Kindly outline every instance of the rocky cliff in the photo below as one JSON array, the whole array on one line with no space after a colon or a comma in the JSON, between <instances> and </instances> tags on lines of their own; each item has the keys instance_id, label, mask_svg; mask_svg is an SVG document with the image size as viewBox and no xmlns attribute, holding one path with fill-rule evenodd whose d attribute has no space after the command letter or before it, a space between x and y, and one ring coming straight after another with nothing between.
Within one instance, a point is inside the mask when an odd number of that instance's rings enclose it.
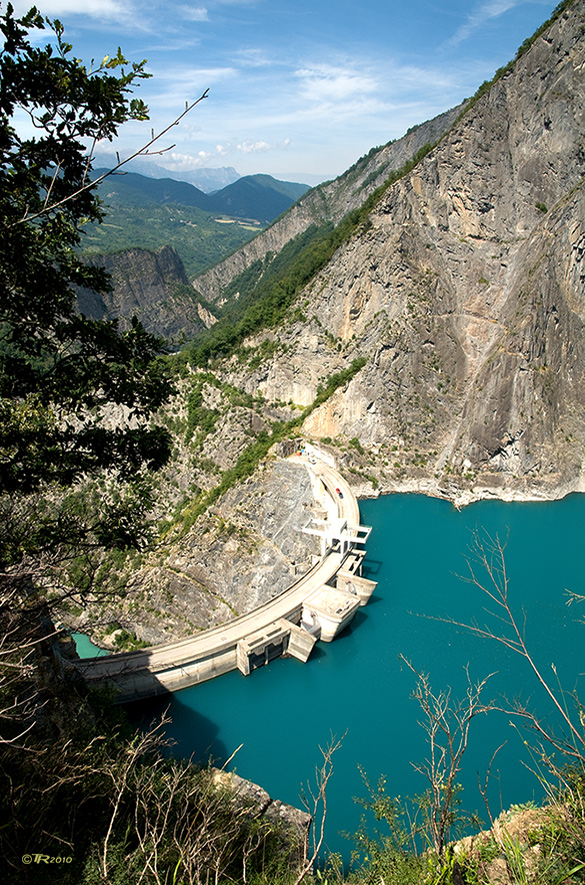
<instances>
[{"instance_id":1,"label":"rocky cliff","mask_svg":"<svg viewBox=\"0 0 585 885\"><path fill-rule=\"evenodd\" d=\"M220 624L252 610L285 590L311 567L311 553L319 553L318 540L302 534L302 528L320 509L314 497L309 473L302 465L279 460L268 463L253 478L231 490L206 514L200 516L192 530L180 537L172 536L149 555L127 563L132 576L125 579L127 595L101 608L91 605L76 619L65 617L71 626L83 631L91 623L93 637L106 646L114 646L119 635L112 625L137 635L140 640L152 644L193 635L196 631Z\"/></svg>"},{"instance_id":2,"label":"rocky cliff","mask_svg":"<svg viewBox=\"0 0 585 885\"><path fill-rule=\"evenodd\" d=\"M298 302L306 317L291 322L277 334L282 351L248 375L232 359L230 379L271 399L311 403L324 376L345 366L357 355L369 358L361 372L308 418L303 429L309 436L330 438L348 452L348 440L358 439L368 467L380 489L420 487L464 500L482 494L553 496L584 487L582 465L585 436L585 197L583 187L585 168L585 3L576 0L460 118L413 171L390 187L366 220L306 290Z\"/></svg>"},{"instance_id":3,"label":"rocky cliff","mask_svg":"<svg viewBox=\"0 0 585 885\"><path fill-rule=\"evenodd\" d=\"M383 183L390 173L398 169L413 157L425 144L436 142L453 123L463 106L448 111L412 129L402 138L378 149L374 149L339 178L321 185L311 190L277 221L243 247L208 271L194 279L193 285L209 302L221 299L224 288L256 260L262 259L270 252L276 253L295 237L307 230L311 225L329 222L336 224L350 211L360 206L375 189Z\"/></svg>"},{"instance_id":4,"label":"rocky cliff","mask_svg":"<svg viewBox=\"0 0 585 885\"><path fill-rule=\"evenodd\" d=\"M171 246L166 246L155 253L141 249L134 249L103 255L91 255L87 260L89 264L104 268L111 277L112 291L98 294L83 290L79 293L78 302L80 311L87 316L98 319L118 319L122 330L127 328L135 315L148 331L171 340L188 340L213 322L214 318L199 302L190 286L182 263L176 251Z\"/></svg>"},{"instance_id":5,"label":"rocky cliff","mask_svg":"<svg viewBox=\"0 0 585 885\"><path fill-rule=\"evenodd\" d=\"M585 489L583 458L585 433L585 0L575 0L509 69L450 121L440 141L410 172L380 192L376 205L297 299L281 325L252 338L230 359L216 361L212 372L190 371L166 421L177 423L177 447L160 498L182 505L193 499L201 514L187 534L172 535L134 573L139 602L124 604L123 619L150 642L216 623L256 606L294 579L293 572L311 554L298 524L312 507L308 486L303 491L281 463L270 461L242 487L235 485L205 513L205 493L259 440L290 421L291 433L318 441L361 494L415 489L450 498L458 504L493 494L503 498L550 498ZM185 433L188 399L199 423L191 442ZM309 195L278 224L302 225L302 208ZM311 407L299 429L299 407L309 407L323 388L318 407ZM358 373L342 374L360 358ZM281 546L294 537L294 550Z\"/></svg>"}]
</instances>

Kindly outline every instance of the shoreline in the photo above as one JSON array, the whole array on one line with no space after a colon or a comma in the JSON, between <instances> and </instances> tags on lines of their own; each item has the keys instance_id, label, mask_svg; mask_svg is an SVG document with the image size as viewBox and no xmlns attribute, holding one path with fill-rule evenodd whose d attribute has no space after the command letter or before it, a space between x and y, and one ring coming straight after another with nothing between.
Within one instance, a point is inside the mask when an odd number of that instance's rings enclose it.
<instances>
[{"instance_id":1,"label":"shoreline","mask_svg":"<svg viewBox=\"0 0 585 885\"><path fill-rule=\"evenodd\" d=\"M370 484L362 483L352 487L357 499L374 499L385 495L400 494L422 494L448 501L458 510L471 504L486 500L498 500L509 503L517 502L522 503L543 503L562 499L573 493L585 493L585 475L582 474L572 483L546 488L539 487L515 488L505 484L499 487L486 485L473 487L469 489L457 487L454 482L448 489L436 480L428 477L412 477L387 483L384 487L373 490Z\"/></svg>"},{"instance_id":2,"label":"shoreline","mask_svg":"<svg viewBox=\"0 0 585 885\"><path fill-rule=\"evenodd\" d=\"M423 495L448 502L459 511L471 504L487 500L500 501L508 503L544 503L563 499L571 494L585 493L585 471L569 482L550 482L535 480L529 481L498 474L490 474L485 477L486 483L466 487L458 484L455 477L415 476L406 476L396 480L382 479L378 488L374 489L372 483L364 480L357 483L345 465L339 463L333 452L324 450L311 441L308 447L317 459L328 463L332 461L358 501L375 499L384 495ZM117 647L86 633L97 648L110 654L120 652ZM87 625L72 622L66 626L72 632L84 632ZM181 635L167 638L167 642L180 641ZM303 465L311 475L310 462ZM138 626L133 622L129 627L136 632ZM230 623L229 618L217 627ZM290 458L291 462L298 463L297 458ZM160 644L155 642L149 646Z\"/></svg>"}]
</instances>

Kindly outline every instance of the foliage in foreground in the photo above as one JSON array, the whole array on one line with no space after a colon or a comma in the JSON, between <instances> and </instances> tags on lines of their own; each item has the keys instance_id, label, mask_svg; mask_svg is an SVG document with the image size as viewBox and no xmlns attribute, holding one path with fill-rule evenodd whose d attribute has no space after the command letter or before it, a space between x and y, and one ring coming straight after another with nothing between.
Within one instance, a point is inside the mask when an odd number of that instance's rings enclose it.
<instances>
[{"instance_id":1,"label":"foliage in foreground","mask_svg":"<svg viewBox=\"0 0 585 885\"><path fill-rule=\"evenodd\" d=\"M78 565L80 578L72 591L81 601L89 589L99 550L140 546L148 537L147 515L151 505L151 472L161 467L170 457L170 434L151 420L171 392L165 366L159 357L162 344L136 322L123 334L115 323L90 320L77 311L77 287L99 292L110 286L102 270L85 266L76 252L86 220L100 221L103 213L90 178L93 144L113 138L124 121L148 119L146 105L128 94L146 74L143 62L129 64L120 51L87 68L74 54L60 22L47 20L34 8L18 19L11 4L0 4L0 294L0 705L1 741L18 740L18 731L6 739L4 731L20 725L25 733L40 704L38 680L29 680L25 691L19 686L37 669L36 652L55 633L49 610L63 590L65 570ZM20 132L23 117L31 121L30 131Z\"/></svg>"},{"instance_id":2,"label":"foliage in foreground","mask_svg":"<svg viewBox=\"0 0 585 885\"><path fill-rule=\"evenodd\" d=\"M424 831L414 822L428 811L429 794L403 801L390 798L385 792L383 783L378 785L362 803L377 823L371 830L365 816L354 840L356 845L351 873L344 872L338 858L331 858L328 867L320 876L330 885L453 885L574 885L585 882L585 795L582 779L578 778L571 783L571 789L556 793L545 807L538 808L531 803L515 807L499 816L490 829L461 839L449 845L441 856L426 844Z\"/></svg>"},{"instance_id":3,"label":"foliage in foreground","mask_svg":"<svg viewBox=\"0 0 585 885\"><path fill-rule=\"evenodd\" d=\"M72 283L103 283L90 277L74 256L81 217L99 217L99 207L80 189L78 201L67 201L82 186L87 166L71 135L76 126L91 136L91 110L59 93L61 86L89 87L87 73L68 61L69 48L58 39L58 57L24 44L23 27L42 27L41 19L31 14L20 25L3 17L6 42L2 57L2 120L4 148L0 195L5 222L0 240L5 258L2 295L1 489L34 493L51 481L66 486L82 473L103 467L138 468L152 455L156 440L129 435L124 439L95 422L95 410L112 402L129 406L146 419L164 395L165 384L152 360L157 346L136 327L126 341L111 327L87 324L74 315ZM2 686L3 741L0 748L0 777L3 800L0 821L3 881L99 883L217 882L281 883L291 879L277 834L235 808L230 798L212 785L209 774L163 757L156 733L134 734L105 709L43 685L45 665L35 650L44 644L26 631L27 658L21 666L2 645L3 660L17 675ZM488 881L499 861L500 881L551 884L584 881L585 845L582 718L569 727L570 742L554 748L577 753L572 772L548 765L562 780L548 812L521 837L506 820L494 822L491 834L456 853L445 843L444 832L431 837L432 847L419 854L409 843L424 832L411 826L408 809L378 792L364 805L388 830L376 836L360 829L356 870L346 875L335 861L313 879L372 885L478 883ZM45 142L19 144L10 126L11 96L41 60L46 66L40 98L46 98L48 86L57 90L59 125ZM356 213L338 233L312 249L298 265L298 279L282 281L266 295L266 313L247 313L242 334L280 318L305 280L366 216ZM107 79L115 64L105 63L105 126L92 133L106 138L127 112L123 93L132 80ZM225 479L226 484L249 474L275 441L298 425L296 420L257 440ZM440 777L414 809L426 813L447 798L445 821L456 811L452 793L446 798ZM23 588L19 606L42 633L43 604L29 598L29 585ZM21 619L10 620L10 606L2 606L2 634L18 644L23 628ZM36 550L51 551L64 523L44 524L44 535L34 539ZM357 360L344 375L333 376L310 409L315 408L364 364ZM4 524L22 528L22 515L6 495L2 500ZM14 564L31 538L20 533L5 560ZM73 539L84 513L72 506L68 526ZM68 170L55 160L55 139L63 138ZM40 854L72 860L55 868L34 860ZM195 397L191 413L200 421L206 417ZM506 583L495 586L501 603L506 604ZM31 300L32 292L49 293L44 302ZM164 440L159 439L159 461L165 460ZM132 112L139 118L144 110L137 104ZM119 105L112 118L112 94ZM21 506L38 505L28 497ZM124 526L123 510L115 521Z\"/></svg>"},{"instance_id":4,"label":"foliage in foreground","mask_svg":"<svg viewBox=\"0 0 585 885\"><path fill-rule=\"evenodd\" d=\"M149 426L150 417L168 397L168 381L157 357L162 345L135 322L127 333L119 334L116 324L90 320L77 312L76 293L78 286L98 292L108 288L108 280L100 269L86 267L76 254L81 228L87 219L101 220L103 211L87 177L92 164L84 143L113 138L123 121L147 119L144 103L126 97L136 79L146 76L141 62L125 73L121 52L91 71L71 54L72 47L64 41L61 23L52 23L55 46L34 47L27 32L45 30L47 22L34 9L21 19L14 18L10 4L6 15L0 16L0 30L4 39L0 60L0 492L31 493L52 482L69 487L86 474L106 469L118 471L121 481L133 477L142 465L159 467L170 454L167 434ZM34 137L22 138L16 130L14 119L21 115L32 118ZM132 414L133 424L106 420L114 407Z\"/></svg>"},{"instance_id":5,"label":"foliage in foreground","mask_svg":"<svg viewBox=\"0 0 585 885\"><path fill-rule=\"evenodd\" d=\"M0 850L4 861L3 882L41 885L58 882L68 885L123 885L171 883L188 885L301 885L442 885L576 885L585 881L585 779L581 768L564 769L564 783L543 810L529 804L500 816L490 830L448 846L439 855L430 843L429 814L433 799L430 791L410 801L388 797L383 779L373 787L364 776L363 822L353 838L355 845L351 869L345 869L337 856L310 873L289 834L267 822L250 804L234 801L234 795L219 783L211 768L199 768L167 756L162 738L163 724L138 734L104 696L86 696L79 686L60 684L48 678L43 691L44 705L37 713L34 730L23 739L0 747L0 788L4 797L0 813ZM330 764L318 798L322 802L333 768ZM36 857L61 857L58 867ZM457 828L460 822L455 801L451 823Z\"/></svg>"},{"instance_id":6,"label":"foliage in foreground","mask_svg":"<svg viewBox=\"0 0 585 885\"><path fill-rule=\"evenodd\" d=\"M77 885L142 883L273 882L290 881L291 833L284 837L282 830L259 815L249 802L235 799L233 793L218 781L213 769L196 767L163 754L162 723L144 733L134 733L126 721L113 710L108 700L81 698L71 686L60 686L58 697L50 687L45 690L46 705L28 739L0 747L0 789L4 798L0 812L0 850L3 860L2 882L42 884L56 882ZM37 856L61 858L48 864Z\"/></svg>"}]
</instances>

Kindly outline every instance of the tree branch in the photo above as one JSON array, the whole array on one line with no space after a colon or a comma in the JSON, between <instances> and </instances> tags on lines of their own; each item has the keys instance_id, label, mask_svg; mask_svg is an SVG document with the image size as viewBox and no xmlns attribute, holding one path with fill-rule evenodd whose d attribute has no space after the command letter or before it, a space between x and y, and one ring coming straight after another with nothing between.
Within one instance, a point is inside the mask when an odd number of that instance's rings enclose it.
<instances>
[{"instance_id":1,"label":"tree branch","mask_svg":"<svg viewBox=\"0 0 585 885\"><path fill-rule=\"evenodd\" d=\"M94 180L88 182L62 199L48 205L47 201L59 169L59 162L47 194L43 208L35 213L27 214L17 221L7 225L5 229L11 229L23 223L32 221L57 209L74 199L84 192L95 187L106 178L114 174L130 161L140 156L160 155L172 149L173 145L158 151L151 151L150 148L168 133L173 127L178 125L185 116L198 104L208 97L209 89L206 89L198 98L190 104L186 104L185 110L159 133L155 135L152 129L151 139L137 151L119 162L109 170ZM88 163L84 177L86 177L91 163L92 153L90 152ZM92 152L95 148L95 139L92 148Z\"/></svg>"},{"instance_id":2,"label":"tree branch","mask_svg":"<svg viewBox=\"0 0 585 885\"><path fill-rule=\"evenodd\" d=\"M345 732L341 739L337 739L332 735L330 742L325 748L319 747L323 760L321 765L317 767L315 772L316 792L308 785L307 786L311 800L310 804L304 796L302 801L313 820L313 852L310 858L306 859L305 863L293 885L299 885L312 870L324 840L324 833L327 814L327 788L328 782L333 773L333 763L332 758L334 754L341 746L345 737ZM317 819L320 815L318 839L316 833Z\"/></svg>"}]
</instances>

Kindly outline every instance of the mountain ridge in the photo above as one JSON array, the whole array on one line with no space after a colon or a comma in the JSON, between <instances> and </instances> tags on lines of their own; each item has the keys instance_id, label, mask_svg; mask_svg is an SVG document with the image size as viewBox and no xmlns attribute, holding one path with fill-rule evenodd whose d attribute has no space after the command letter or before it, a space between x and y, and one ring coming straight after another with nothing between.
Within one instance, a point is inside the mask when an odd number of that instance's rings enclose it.
<instances>
[{"instance_id":1,"label":"mountain ridge","mask_svg":"<svg viewBox=\"0 0 585 885\"><path fill-rule=\"evenodd\" d=\"M222 291L240 274L245 272L255 261L264 260L267 254L277 252L313 224L338 223L351 211L360 207L371 194L385 181L389 174L401 167L428 143L436 141L453 123L465 106L465 102L432 119L412 128L401 138L378 148L374 148L336 179L319 185L307 192L282 217L277 219L264 231L243 247L194 279L192 284L207 300L214 301L222 297Z\"/></svg>"},{"instance_id":2,"label":"mountain ridge","mask_svg":"<svg viewBox=\"0 0 585 885\"><path fill-rule=\"evenodd\" d=\"M147 156L142 156L124 163L124 170L138 173L146 177L155 178L171 178L178 181L186 181L206 193L212 192L238 180L241 176L234 167L202 167L190 170L173 170L157 163ZM94 155L94 167L112 169L118 165L119 157L114 153L99 151Z\"/></svg>"},{"instance_id":3,"label":"mountain ridge","mask_svg":"<svg viewBox=\"0 0 585 885\"><path fill-rule=\"evenodd\" d=\"M361 372L309 416L302 429L311 438L337 439L344 449L348 440L357 439L370 458L378 491L416 487L463 501L487 494L547 497L585 488L582 461L585 426L581 405L584 399L585 243L583 180L585 160L583 81L585 12L582 0L575 0L522 49L515 63L500 72L489 88L482 88L465 113L457 112L435 146L416 166L385 191L364 222L296 298L285 323L244 342L254 352L271 341L272 356L250 373L231 357L224 378L250 392L260 390L267 400L307 405L314 400L323 378L367 353L369 360ZM242 251L194 281L197 289L217 298L222 291L221 274L230 266L227 280L241 258L265 247L273 227L246 245ZM312 191L276 228L298 216L304 201L316 199Z\"/></svg>"},{"instance_id":4,"label":"mountain ridge","mask_svg":"<svg viewBox=\"0 0 585 885\"><path fill-rule=\"evenodd\" d=\"M170 178L158 178L148 177L135 172L108 175L98 186L98 192L105 203L119 203L143 206L151 204L173 204L194 207L210 213L225 214L235 218L249 219L264 225L271 222L309 189L308 185L291 182L282 182L264 174L245 176L212 193L206 193L190 183ZM109 170L97 167L93 172L95 179Z\"/></svg>"},{"instance_id":5,"label":"mountain ridge","mask_svg":"<svg viewBox=\"0 0 585 885\"><path fill-rule=\"evenodd\" d=\"M323 450L360 495L416 491L447 498L459 506L484 497L545 500L585 489L583 454L585 443L585 88L585 0L575 0L498 79L461 109L434 125L436 145L421 152L417 163L389 185L385 149L374 150L336 183L329 210L339 213L368 189L372 199L327 261L293 297L276 323L249 335L231 352L213 354L205 366L190 364L186 353L172 357L180 390L162 421L175 429L176 454L161 483L156 516L168 516L163 542L135 574L140 593L156 602L159 636L179 636L194 628L181 613L181 599L187 592L202 602L196 627L214 623L208 602L231 598L235 557L244 558L250 575L263 572L261 536L268 537L258 507L279 506L279 460L310 440ZM428 130L415 130L393 151L397 173L429 142ZM153 620L123 606L124 617L138 635L153 641ZM275 224L307 231L305 215L297 206ZM273 477L274 500L258 487ZM299 201L322 200L332 193L322 190Z\"/></svg>"}]
</instances>

